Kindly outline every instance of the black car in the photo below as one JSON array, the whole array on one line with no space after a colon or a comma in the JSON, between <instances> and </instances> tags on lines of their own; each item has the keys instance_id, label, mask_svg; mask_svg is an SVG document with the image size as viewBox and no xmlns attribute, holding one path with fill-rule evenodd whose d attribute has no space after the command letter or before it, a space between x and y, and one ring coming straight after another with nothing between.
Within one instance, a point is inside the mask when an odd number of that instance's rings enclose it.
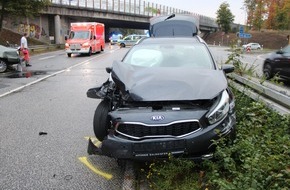
<instances>
[{"instance_id":1,"label":"black car","mask_svg":"<svg viewBox=\"0 0 290 190\"><path fill-rule=\"evenodd\" d=\"M263 66L263 72L266 78L266 79L270 79L275 76L288 80L290 80L290 45L287 46L280 50L272 53L265 59Z\"/></svg>"},{"instance_id":2,"label":"black car","mask_svg":"<svg viewBox=\"0 0 290 190\"><path fill-rule=\"evenodd\" d=\"M207 45L198 35L191 37L152 37L144 38L131 48L122 60L113 62L112 67L106 70L110 74L107 81L100 86L87 90L87 97L102 99L95 111L93 126L95 135L101 143L97 148L90 139L87 153L103 155L119 159L146 160L157 158L166 158L169 154L196 159L203 159L210 158L214 150L213 139L234 136L236 122L234 97L228 85L225 73L233 72L234 68L230 65L225 65L220 69L216 63Z\"/></svg>"}]
</instances>

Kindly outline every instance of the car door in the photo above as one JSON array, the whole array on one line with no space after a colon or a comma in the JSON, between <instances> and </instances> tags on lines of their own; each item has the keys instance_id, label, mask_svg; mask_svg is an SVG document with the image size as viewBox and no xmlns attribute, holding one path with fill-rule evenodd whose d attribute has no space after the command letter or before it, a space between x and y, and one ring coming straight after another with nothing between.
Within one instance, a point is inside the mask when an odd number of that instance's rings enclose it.
<instances>
[{"instance_id":1,"label":"car door","mask_svg":"<svg viewBox=\"0 0 290 190\"><path fill-rule=\"evenodd\" d=\"M283 53L281 55L280 62L281 70L280 74L285 77L290 78L290 45L289 45L282 49Z\"/></svg>"}]
</instances>

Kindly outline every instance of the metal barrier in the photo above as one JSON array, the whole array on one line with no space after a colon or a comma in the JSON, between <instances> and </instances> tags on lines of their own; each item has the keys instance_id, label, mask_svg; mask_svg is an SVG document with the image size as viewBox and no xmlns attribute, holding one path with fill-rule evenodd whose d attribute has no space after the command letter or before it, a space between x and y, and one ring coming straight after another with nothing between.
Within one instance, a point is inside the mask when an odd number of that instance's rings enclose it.
<instances>
[{"instance_id":1,"label":"metal barrier","mask_svg":"<svg viewBox=\"0 0 290 190\"><path fill-rule=\"evenodd\" d=\"M49 44L45 45L39 45L29 46L29 50L32 52L42 51L49 50L60 49L64 49L64 44Z\"/></svg>"},{"instance_id":2,"label":"metal barrier","mask_svg":"<svg viewBox=\"0 0 290 190\"><path fill-rule=\"evenodd\" d=\"M266 81L265 80L265 84L261 85L258 79L256 79L252 77L251 78L243 77L233 73L234 74L229 74L228 76L231 80L236 88L241 91L245 92L248 96L255 100L260 100L264 102L268 107L272 108L282 114L290 114L290 96L289 92L281 87L274 85L272 85Z\"/></svg>"}]
</instances>

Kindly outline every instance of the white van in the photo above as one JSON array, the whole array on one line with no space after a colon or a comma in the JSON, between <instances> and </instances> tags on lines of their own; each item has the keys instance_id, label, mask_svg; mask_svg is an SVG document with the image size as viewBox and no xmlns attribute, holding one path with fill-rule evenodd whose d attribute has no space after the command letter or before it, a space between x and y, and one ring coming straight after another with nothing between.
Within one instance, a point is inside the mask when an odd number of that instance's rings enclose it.
<instances>
[{"instance_id":1,"label":"white van","mask_svg":"<svg viewBox=\"0 0 290 190\"><path fill-rule=\"evenodd\" d=\"M125 37L122 39L118 40L118 45L121 47L131 46L133 45L139 40L145 37L147 37L147 35L143 35L134 34L130 35L129 35Z\"/></svg>"}]
</instances>

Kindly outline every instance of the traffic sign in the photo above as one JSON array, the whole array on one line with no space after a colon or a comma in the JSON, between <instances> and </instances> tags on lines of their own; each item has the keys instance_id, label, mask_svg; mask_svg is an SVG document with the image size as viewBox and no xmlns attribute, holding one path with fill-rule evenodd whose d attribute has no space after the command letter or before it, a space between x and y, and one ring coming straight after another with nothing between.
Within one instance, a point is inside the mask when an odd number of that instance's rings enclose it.
<instances>
[{"instance_id":1,"label":"traffic sign","mask_svg":"<svg viewBox=\"0 0 290 190\"><path fill-rule=\"evenodd\" d=\"M239 31L239 33L244 33L244 27L242 26L240 26Z\"/></svg>"},{"instance_id":2,"label":"traffic sign","mask_svg":"<svg viewBox=\"0 0 290 190\"><path fill-rule=\"evenodd\" d=\"M247 33L240 33L239 36L241 38L251 38L253 36L251 34Z\"/></svg>"}]
</instances>

